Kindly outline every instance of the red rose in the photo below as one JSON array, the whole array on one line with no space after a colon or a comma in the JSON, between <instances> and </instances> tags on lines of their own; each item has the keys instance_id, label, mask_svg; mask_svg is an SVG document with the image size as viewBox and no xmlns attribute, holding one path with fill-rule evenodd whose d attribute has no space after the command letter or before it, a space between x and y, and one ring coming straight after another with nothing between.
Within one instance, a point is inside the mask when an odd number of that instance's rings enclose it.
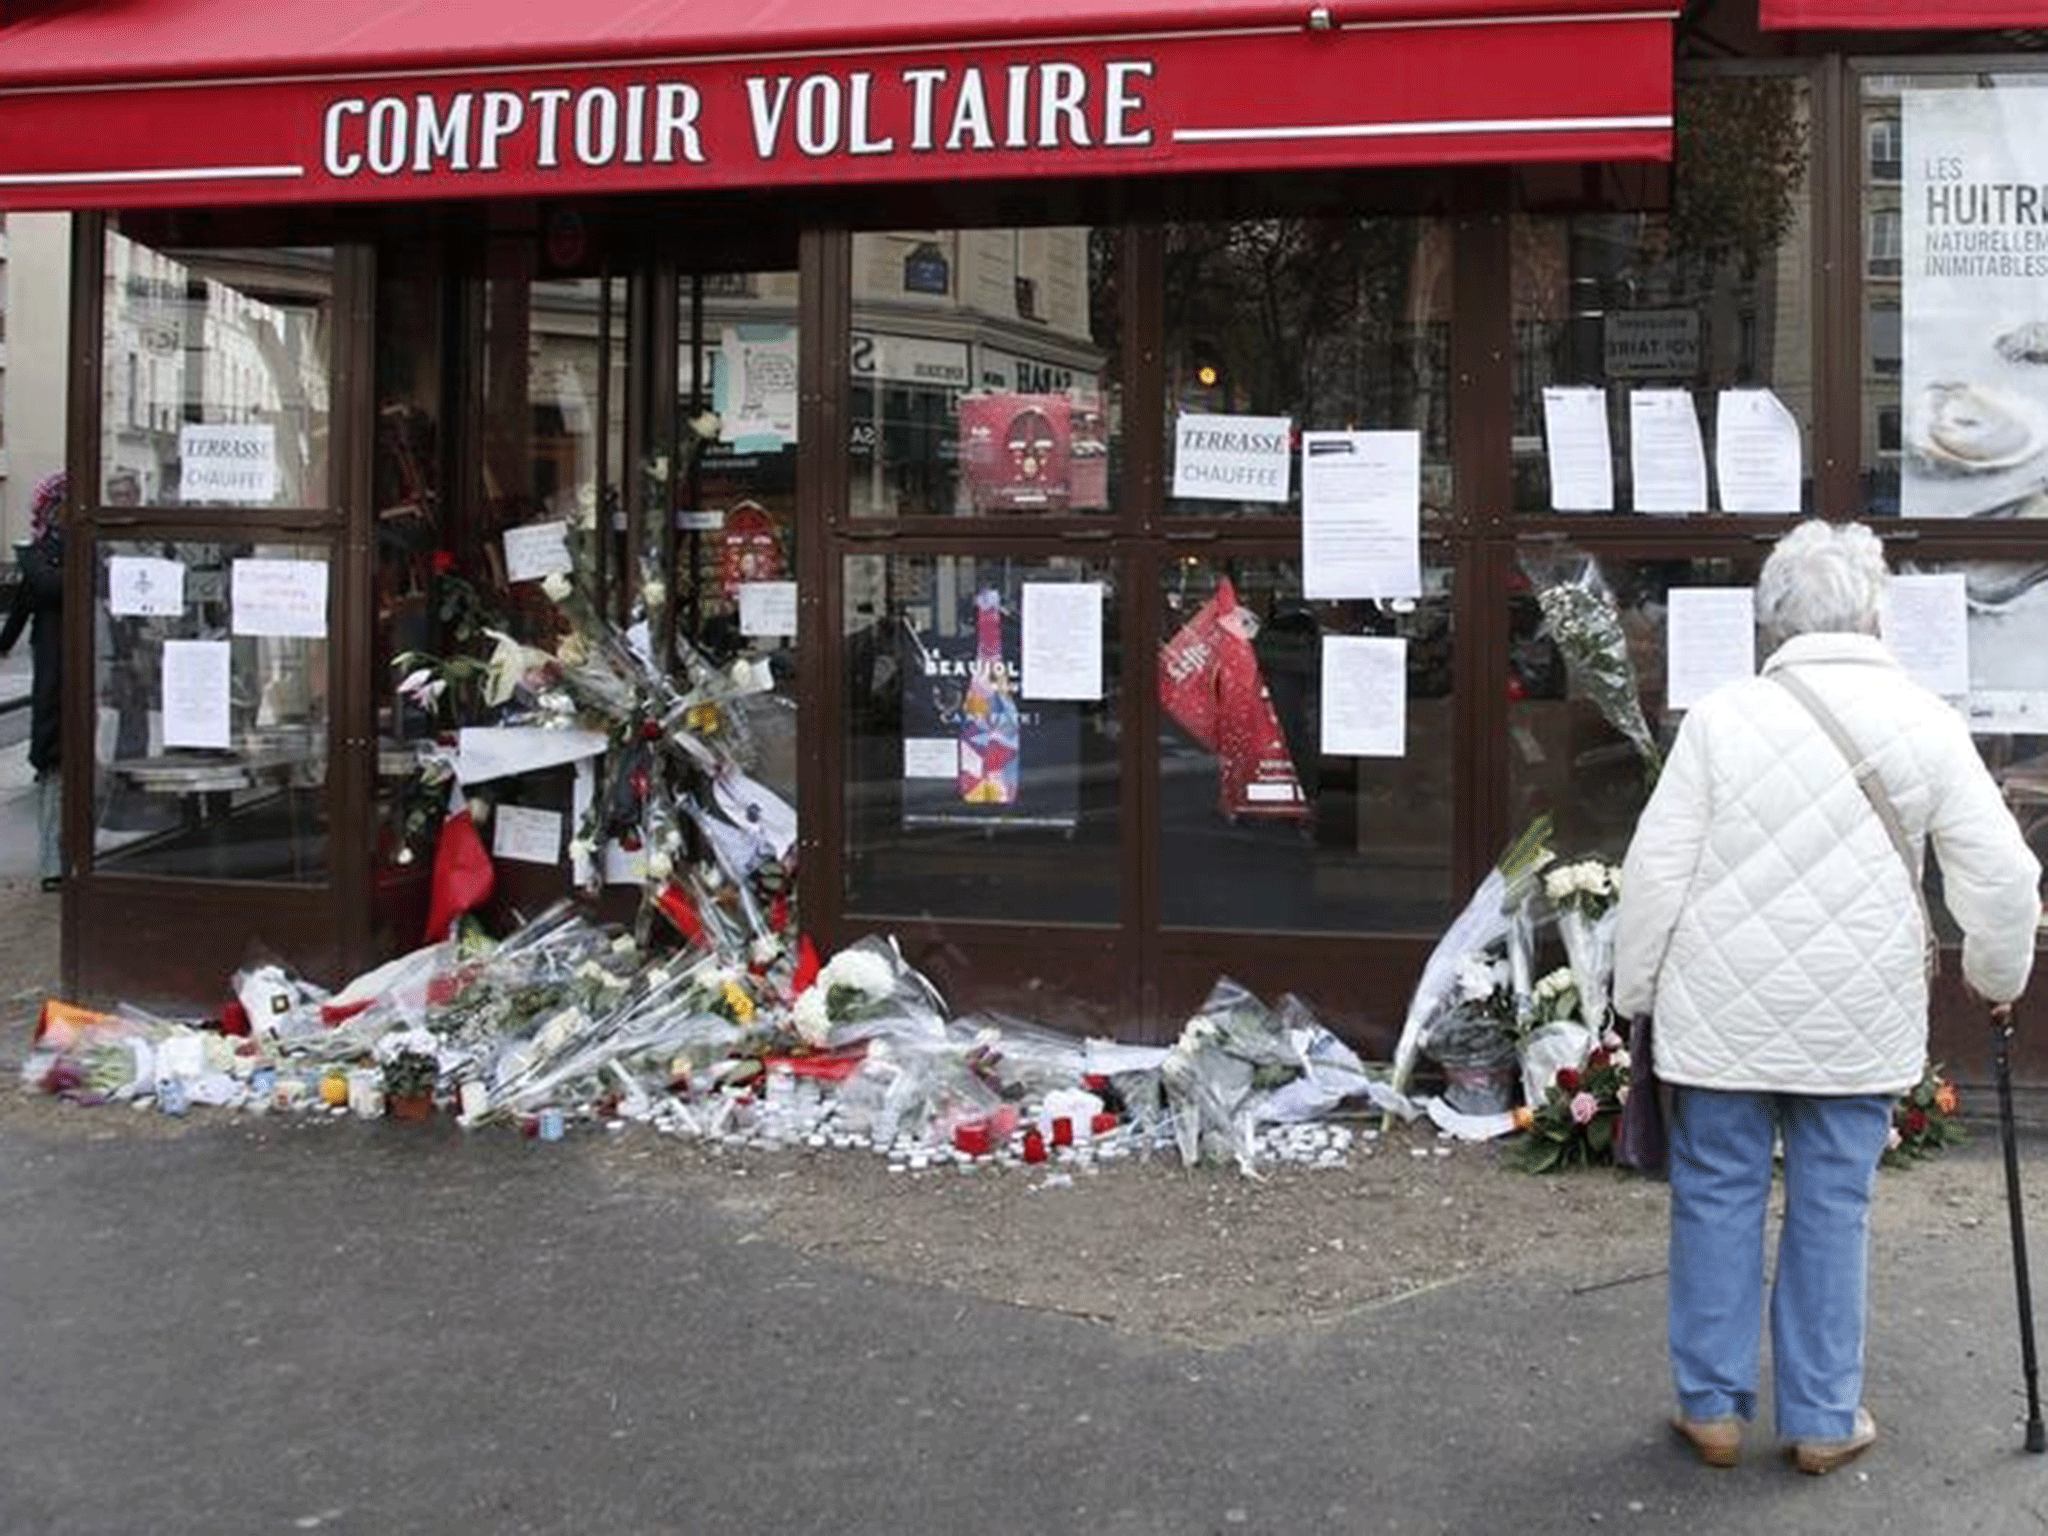
<instances>
[{"instance_id":1,"label":"red rose","mask_svg":"<svg viewBox=\"0 0 2048 1536\"><path fill-rule=\"evenodd\" d=\"M650 740L659 739L663 733L663 728L658 721L650 719L642 722L640 732L643 739Z\"/></svg>"},{"instance_id":2,"label":"red rose","mask_svg":"<svg viewBox=\"0 0 2048 1536\"><path fill-rule=\"evenodd\" d=\"M447 550L434 550L431 559L432 570L436 574L448 574L455 569L456 562L454 554Z\"/></svg>"},{"instance_id":3,"label":"red rose","mask_svg":"<svg viewBox=\"0 0 2048 1536\"><path fill-rule=\"evenodd\" d=\"M1908 1111L1904 1123L1904 1133L1909 1136L1917 1136L1923 1134L1928 1128L1928 1118L1924 1112L1916 1108Z\"/></svg>"},{"instance_id":4,"label":"red rose","mask_svg":"<svg viewBox=\"0 0 2048 1536\"><path fill-rule=\"evenodd\" d=\"M1568 1067L1562 1067L1557 1073L1555 1080L1556 1086L1565 1094L1573 1094L1579 1091L1581 1084L1581 1077L1578 1070Z\"/></svg>"},{"instance_id":5,"label":"red rose","mask_svg":"<svg viewBox=\"0 0 2048 1536\"><path fill-rule=\"evenodd\" d=\"M1604 1069L1610 1064L1610 1057L1605 1047L1595 1047L1588 1059L1587 1066L1588 1070L1597 1071Z\"/></svg>"}]
</instances>

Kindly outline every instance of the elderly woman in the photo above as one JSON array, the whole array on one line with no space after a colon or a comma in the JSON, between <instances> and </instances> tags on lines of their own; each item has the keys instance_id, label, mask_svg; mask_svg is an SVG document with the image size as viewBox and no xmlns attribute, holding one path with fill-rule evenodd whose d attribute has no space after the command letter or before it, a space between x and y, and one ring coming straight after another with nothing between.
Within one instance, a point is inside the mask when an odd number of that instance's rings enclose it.
<instances>
[{"instance_id":1,"label":"elderly woman","mask_svg":"<svg viewBox=\"0 0 2048 1536\"><path fill-rule=\"evenodd\" d=\"M1921 1079L1926 1061L1928 990L1917 866L1929 841L1942 867L1944 901L1963 932L1963 978L1981 997L2003 1006L2023 992L2034 956L2041 873L1956 711L1908 679L1876 633L1887 572L1880 542L1867 527L1808 521L1778 541L1756 587L1757 619L1773 649L1759 676L1722 687L1689 712L1625 858L1616 949L1615 1006L1622 1015L1655 1014L1655 1069L1672 1086L1668 1328L1679 1432L1709 1466L1734 1466L1758 1397L1766 1218L1776 1142L1783 1142L1784 1215L1769 1306L1775 1430L1802 1471L1825 1474L1862 1453L1877 1437L1862 1394L1869 1200L1897 1095ZM1851 772L1849 750L1874 771L1903 834L1904 852ZM1795 689L1838 722L1841 744Z\"/></svg>"}]
</instances>

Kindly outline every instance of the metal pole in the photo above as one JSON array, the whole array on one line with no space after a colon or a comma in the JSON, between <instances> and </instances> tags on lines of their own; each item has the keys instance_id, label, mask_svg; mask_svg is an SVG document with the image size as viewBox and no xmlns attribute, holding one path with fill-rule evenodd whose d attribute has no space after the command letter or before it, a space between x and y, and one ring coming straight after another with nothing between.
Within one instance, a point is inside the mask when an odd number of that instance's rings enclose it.
<instances>
[{"instance_id":1,"label":"metal pole","mask_svg":"<svg viewBox=\"0 0 2048 1536\"><path fill-rule=\"evenodd\" d=\"M2023 1367L2028 1405L2025 1445L2029 1452L2040 1453L2048 1448L2048 1433L2044 1431L2038 1384L2038 1370L2027 1249L2020 1184L2009 1053L2012 1026L2010 1005L2000 1005L1991 1010L1995 1070L2014 1261Z\"/></svg>"}]
</instances>

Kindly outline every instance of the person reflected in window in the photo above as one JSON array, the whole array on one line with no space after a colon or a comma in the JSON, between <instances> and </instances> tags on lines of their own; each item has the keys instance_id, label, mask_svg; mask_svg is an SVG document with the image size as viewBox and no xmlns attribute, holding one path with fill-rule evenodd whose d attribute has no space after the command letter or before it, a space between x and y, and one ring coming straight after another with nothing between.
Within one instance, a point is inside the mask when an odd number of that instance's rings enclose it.
<instances>
[{"instance_id":1,"label":"person reflected in window","mask_svg":"<svg viewBox=\"0 0 2048 1536\"><path fill-rule=\"evenodd\" d=\"M1673 1426L1707 1465L1734 1466L1759 1397L1766 1222L1773 1191L1774 1146L1782 1144L1784 1213L1769 1301L1774 1428L1803 1472L1825 1474L1864 1452L1878 1433L1863 1400L1869 1205L1898 1095L1920 1082L1927 1063L1929 987L1921 872L1929 845L1941 865L1944 903L1962 931L1962 978L1977 995L2003 1008L2024 991L2034 958L2040 872L1958 712L1910 679L1877 634L1887 576L1882 546L1868 527L1812 520L1784 536L1765 563L1755 594L1758 623L1773 649L1759 675L1724 685L1689 710L1624 860L1616 940L1615 1009L1654 1017L1654 1071L1671 1086L1668 1344L1678 1410Z\"/></svg>"},{"instance_id":2,"label":"person reflected in window","mask_svg":"<svg viewBox=\"0 0 2048 1536\"><path fill-rule=\"evenodd\" d=\"M62 512L67 492L67 479L62 472L45 477L32 492L30 539L16 547L18 580L14 599L0 636L0 656L9 655L27 628L32 656L30 762L37 783L40 832L39 871L43 890L58 890L62 880L60 743L63 564Z\"/></svg>"}]
</instances>

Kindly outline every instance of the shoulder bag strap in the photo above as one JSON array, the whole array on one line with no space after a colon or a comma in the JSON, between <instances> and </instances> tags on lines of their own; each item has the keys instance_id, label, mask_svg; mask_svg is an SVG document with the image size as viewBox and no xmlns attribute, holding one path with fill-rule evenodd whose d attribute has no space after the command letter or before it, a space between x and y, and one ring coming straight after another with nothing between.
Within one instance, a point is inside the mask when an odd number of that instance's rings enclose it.
<instances>
[{"instance_id":1,"label":"shoulder bag strap","mask_svg":"<svg viewBox=\"0 0 2048 1536\"><path fill-rule=\"evenodd\" d=\"M1848 764L1853 777L1886 832L1904 866L1922 918L1931 976L1938 950L1920 873L1902 824L1874 765L1860 752L1838 720L1807 682L1788 669L1766 674L1802 704L1835 745Z\"/></svg>"}]
</instances>

